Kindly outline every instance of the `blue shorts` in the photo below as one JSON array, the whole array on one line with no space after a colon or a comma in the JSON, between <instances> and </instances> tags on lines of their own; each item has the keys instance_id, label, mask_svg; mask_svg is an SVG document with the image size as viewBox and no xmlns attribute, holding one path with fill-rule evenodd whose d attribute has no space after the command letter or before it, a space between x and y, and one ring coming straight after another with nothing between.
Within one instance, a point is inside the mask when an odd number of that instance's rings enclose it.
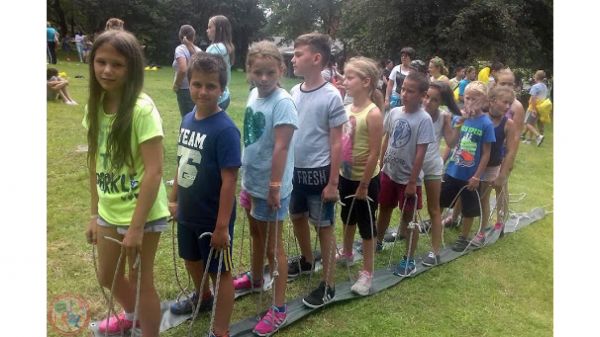
<instances>
[{"instance_id":1,"label":"blue shorts","mask_svg":"<svg viewBox=\"0 0 600 337\"><path fill-rule=\"evenodd\" d=\"M201 239L198 238L203 232L214 232L214 226L202 226L200 225L177 223L177 233L179 256L183 259L189 261L207 261L211 247L210 245L211 237L207 236ZM229 248L224 251L222 271L232 271L233 267L232 258L233 228L233 219L229 225L229 233L231 240ZM215 250L211 259L208 271L211 273L218 273L218 268L219 256L218 251Z\"/></svg>"},{"instance_id":2,"label":"blue shorts","mask_svg":"<svg viewBox=\"0 0 600 337\"><path fill-rule=\"evenodd\" d=\"M328 202L322 203L321 194L308 193L300 189L294 189L291 195L290 210L291 218L294 219L307 216L312 224L321 227L333 226L335 214L334 208L335 202Z\"/></svg>"},{"instance_id":3,"label":"blue shorts","mask_svg":"<svg viewBox=\"0 0 600 337\"><path fill-rule=\"evenodd\" d=\"M267 203L266 199L257 198L252 196L251 201L251 209L250 213L253 218L260 221L265 222L275 222L275 213L277 221L284 221L288 213L289 206L290 200L290 196L280 199L280 208L276 212L271 209Z\"/></svg>"}]
</instances>

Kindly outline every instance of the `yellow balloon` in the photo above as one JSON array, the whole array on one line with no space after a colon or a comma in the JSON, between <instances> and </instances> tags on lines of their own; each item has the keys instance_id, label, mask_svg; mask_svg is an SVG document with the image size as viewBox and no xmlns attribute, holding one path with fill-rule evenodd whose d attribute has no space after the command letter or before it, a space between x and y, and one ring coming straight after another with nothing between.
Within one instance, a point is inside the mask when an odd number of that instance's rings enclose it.
<instances>
[{"instance_id":1,"label":"yellow balloon","mask_svg":"<svg viewBox=\"0 0 600 337\"><path fill-rule=\"evenodd\" d=\"M490 67L485 67L479 71L478 76L478 81L480 81L486 84L489 82L489 78L490 72L491 71Z\"/></svg>"}]
</instances>

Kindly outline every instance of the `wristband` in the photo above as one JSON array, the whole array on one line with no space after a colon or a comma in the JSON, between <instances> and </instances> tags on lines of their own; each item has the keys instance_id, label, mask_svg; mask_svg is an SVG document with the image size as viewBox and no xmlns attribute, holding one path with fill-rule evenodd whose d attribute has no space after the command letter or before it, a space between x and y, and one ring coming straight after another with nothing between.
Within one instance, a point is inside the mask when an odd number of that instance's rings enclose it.
<instances>
[{"instance_id":1,"label":"wristband","mask_svg":"<svg viewBox=\"0 0 600 337\"><path fill-rule=\"evenodd\" d=\"M470 178L473 179L477 181L480 181L480 178L474 176Z\"/></svg>"},{"instance_id":2,"label":"wristband","mask_svg":"<svg viewBox=\"0 0 600 337\"><path fill-rule=\"evenodd\" d=\"M270 182L269 185L269 187L278 188L282 186L282 183L280 182Z\"/></svg>"},{"instance_id":3,"label":"wristband","mask_svg":"<svg viewBox=\"0 0 600 337\"><path fill-rule=\"evenodd\" d=\"M94 214L90 216L90 219L93 219L98 218L98 214Z\"/></svg>"},{"instance_id":4,"label":"wristband","mask_svg":"<svg viewBox=\"0 0 600 337\"><path fill-rule=\"evenodd\" d=\"M169 202L168 205L169 207L176 206L177 206L177 202Z\"/></svg>"}]
</instances>

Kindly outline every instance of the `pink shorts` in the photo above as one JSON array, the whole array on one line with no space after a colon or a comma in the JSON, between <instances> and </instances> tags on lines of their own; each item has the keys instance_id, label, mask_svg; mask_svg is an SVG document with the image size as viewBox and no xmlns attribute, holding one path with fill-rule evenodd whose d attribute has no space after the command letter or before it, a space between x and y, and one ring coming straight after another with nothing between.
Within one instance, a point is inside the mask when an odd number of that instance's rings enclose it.
<instances>
[{"instance_id":1,"label":"pink shorts","mask_svg":"<svg viewBox=\"0 0 600 337\"><path fill-rule=\"evenodd\" d=\"M245 209L249 211L251 210L251 196L246 190L242 189L241 188L239 198L240 206Z\"/></svg>"},{"instance_id":2,"label":"pink shorts","mask_svg":"<svg viewBox=\"0 0 600 337\"><path fill-rule=\"evenodd\" d=\"M405 192L406 185L396 183L382 171L381 174L379 198L379 204L383 207L399 207L401 211L405 201ZM417 204L417 209L422 209L422 190L421 186L416 186ZM414 210L415 197L406 199L405 210Z\"/></svg>"}]
</instances>

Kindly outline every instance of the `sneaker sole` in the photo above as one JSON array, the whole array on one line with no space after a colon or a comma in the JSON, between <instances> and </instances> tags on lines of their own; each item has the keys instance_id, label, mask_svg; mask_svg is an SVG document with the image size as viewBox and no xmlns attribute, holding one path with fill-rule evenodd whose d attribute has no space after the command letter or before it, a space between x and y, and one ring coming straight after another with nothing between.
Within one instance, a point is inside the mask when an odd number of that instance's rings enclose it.
<instances>
[{"instance_id":1,"label":"sneaker sole","mask_svg":"<svg viewBox=\"0 0 600 337\"><path fill-rule=\"evenodd\" d=\"M435 266L439 264L439 262L429 263L424 261L420 262L423 263L421 264L427 267L431 267Z\"/></svg>"},{"instance_id":2,"label":"sneaker sole","mask_svg":"<svg viewBox=\"0 0 600 337\"><path fill-rule=\"evenodd\" d=\"M395 270L393 274L400 277L409 277L416 273L417 270L415 266L415 270L414 268L409 274L405 275L400 274L400 272Z\"/></svg>"},{"instance_id":3,"label":"sneaker sole","mask_svg":"<svg viewBox=\"0 0 600 337\"><path fill-rule=\"evenodd\" d=\"M369 289L365 292L361 292L357 290L353 287L351 287L351 291L356 294L362 296L366 296L370 294L370 289Z\"/></svg>"},{"instance_id":4,"label":"sneaker sole","mask_svg":"<svg viewBox=\"0 0 600 337\"><path fill-rule=\"evenodd\" d=\"M268 333L262 334L257 331L253 329L252 332L258 336L265 337L271 336L277 332L280 328L284 326L287 321L287 315L286 317L280 325L273 331Z\"/></svg>"}]
</instances>

